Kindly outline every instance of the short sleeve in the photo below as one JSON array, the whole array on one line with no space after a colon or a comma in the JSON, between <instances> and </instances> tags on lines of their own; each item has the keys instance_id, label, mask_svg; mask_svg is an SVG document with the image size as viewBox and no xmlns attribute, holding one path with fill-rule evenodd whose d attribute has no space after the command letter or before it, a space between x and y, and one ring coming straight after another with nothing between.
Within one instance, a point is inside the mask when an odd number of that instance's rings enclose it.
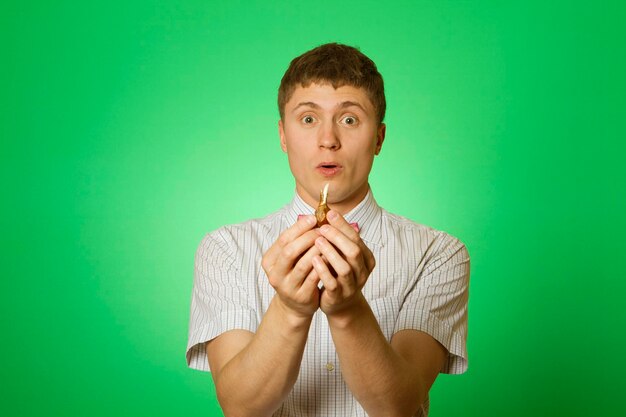
<instances>
[{"instance_id":1,"label":"short sleeve","mask_svg":"<svg viewBox=\"0 0 626 417\"><path fill-rule=\"evenodd\" d=\"M218 232L205 236L199 246L195 257L194 280L192 293L188 340L186 358L188 366L194 369L205 371L210 371L206 351L206 343L228 330L241 329L256 332L259 320L250 300L249 294L236 266L235 257L228 248L227 242L223 240Z\"/></svg>"},{"instance_id":2,"label":"short sleeve","mask_svg":"<svg viewBox=\"0 0 626 417\"><path fill-rule=\"evenodd\" d=\"M413 329L426 332L442 344L449 352L448 360L441 371L442 373L457 374L465 372L468 368L466 343L467 337L469 282L470 265L467 248L457 239L443 233L433 241L433 248L419 272L414 286L405 298L399 313L394 332L407 329Z\"/></svg>"}]
</instances>

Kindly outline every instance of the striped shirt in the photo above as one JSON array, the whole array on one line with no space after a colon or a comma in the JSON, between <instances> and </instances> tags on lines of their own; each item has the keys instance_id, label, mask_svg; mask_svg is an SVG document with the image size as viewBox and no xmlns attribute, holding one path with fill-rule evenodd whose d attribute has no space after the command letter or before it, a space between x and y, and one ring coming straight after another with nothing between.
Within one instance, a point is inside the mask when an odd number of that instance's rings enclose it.
<instances>
[{"instance_id":1,"label":"striped shirt","mask_svg":"<svg viewBox=\"0 0 626 417\"><path fill-rule=\"evenodd\" d=\"M462 374L467 368L466 340L469 275L469 256L463 243L449 235L387 212L378 205L370 191L361 203L344 216L348 222L358 222L361 238L376 258L376 266L362 290L387 340L400 330L413 329L429 333L450 352L441 373ZM244 329L255 333L275 293L261 266L261 258L282 232L293 224L299 214L311 214L314 210L296 194L291 203L267 217L221 228L205 236L201 242L196 254L189 335L186 358L190 368L210 371L204 343L229 330ZM366 416L365 412L352 395L342 376L341 368L325 314L318 310L313 317L297 381L292 391L273 416ZM428 398L415 416L428 416L429 402Z\"/></svg>"}]
</instances>

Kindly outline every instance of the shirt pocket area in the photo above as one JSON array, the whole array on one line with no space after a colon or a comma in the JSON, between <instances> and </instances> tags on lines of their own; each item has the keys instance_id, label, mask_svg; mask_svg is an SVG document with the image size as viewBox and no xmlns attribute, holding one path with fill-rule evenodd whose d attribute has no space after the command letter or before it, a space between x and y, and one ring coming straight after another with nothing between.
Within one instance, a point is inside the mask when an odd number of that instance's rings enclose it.
<instances>
[{"instance_id":1,"label":"shirt pocket area","mask_svg":"<svg viewBox=\"0 0 626 417\"><path fill-rule=\"evenodd\" d=\"M393 335L396 322L399 315L400 307L400 302L397 297L385 297L373 300L369 302L370 307L386 339L390 342Z\"/></svg>"}]
</instances>

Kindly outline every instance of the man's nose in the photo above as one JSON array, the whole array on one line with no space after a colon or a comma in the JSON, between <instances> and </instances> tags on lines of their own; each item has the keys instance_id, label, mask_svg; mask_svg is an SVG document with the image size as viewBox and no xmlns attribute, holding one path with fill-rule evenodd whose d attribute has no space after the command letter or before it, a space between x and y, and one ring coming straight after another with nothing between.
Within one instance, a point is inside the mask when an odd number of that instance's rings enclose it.
<instances>
[{"instance_id":1,"label":"man's nose","mask_svg":"<svg viewBox=\"0 0 626 417\"><path fill-rule=\"evenodd\" d=\"M340 142L339 135L336 124L332 122L322 124L319 133L319 145L321 148L325 148L333 150L339 149L341 145Z\"/></svg>"}]
</instances>

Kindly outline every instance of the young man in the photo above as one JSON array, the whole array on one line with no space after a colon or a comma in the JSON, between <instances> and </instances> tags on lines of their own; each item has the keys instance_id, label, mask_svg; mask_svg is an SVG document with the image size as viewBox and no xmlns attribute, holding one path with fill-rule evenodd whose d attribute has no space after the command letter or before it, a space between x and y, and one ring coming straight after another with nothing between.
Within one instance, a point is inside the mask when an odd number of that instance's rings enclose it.
<instances>
[{"instance_id":1,"label":"young man","mask_svg":"<svg viewBox=\"0 0 626 417\"><path fill-rule=\"evenodd\" d=\"M264 218L222 228L205 236L197 250L187 360L191 367L212 372L219 402L226 416L426 416L429 408L428 391L439 373L463 373L467 367L466 349L469 260L465 246L454 237L389 213L377 205L367 182L374 158L381 150L385 136L385 98L382 78L373 62L355 48L337 44L325 44L293 59L279 87L279 137L296 183L296 194L291 204ZM327 225L318 228L313 213L323 186L329 183Z\"/></svg>"}]
</instances>

